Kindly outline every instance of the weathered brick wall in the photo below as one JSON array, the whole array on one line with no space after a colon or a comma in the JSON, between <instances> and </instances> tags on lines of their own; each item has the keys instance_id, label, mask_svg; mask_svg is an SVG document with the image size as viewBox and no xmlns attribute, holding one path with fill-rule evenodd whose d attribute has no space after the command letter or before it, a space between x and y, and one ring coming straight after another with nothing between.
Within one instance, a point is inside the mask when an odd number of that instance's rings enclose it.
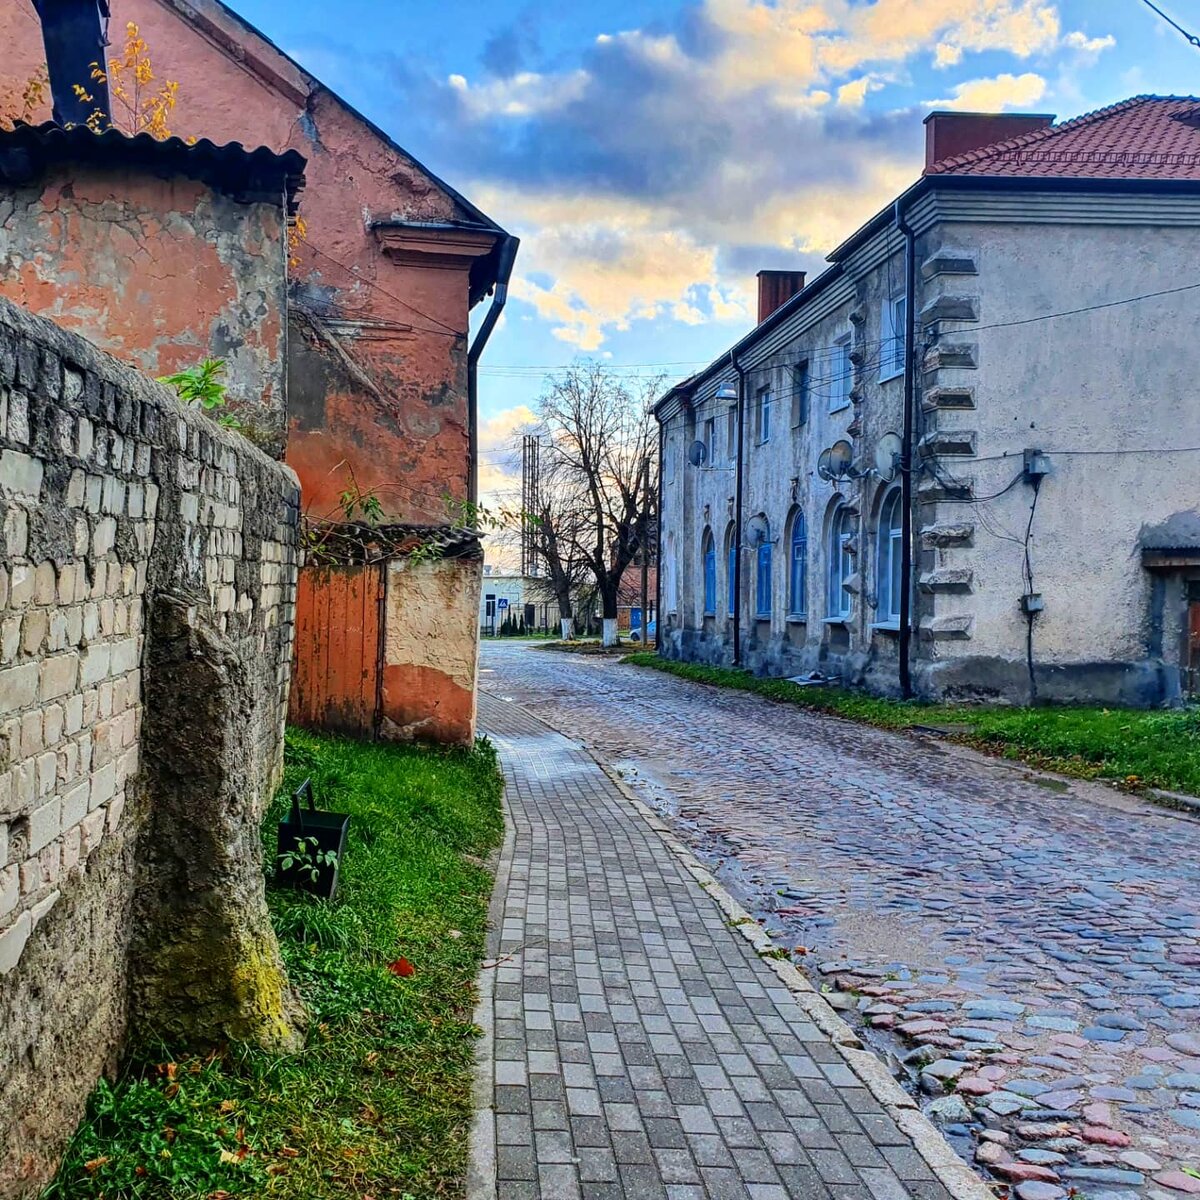
<instances>
[{"instance_id":1,"label":"weathered brick wall","mask_svg":"<svg viewBox=\"0 0 1200 1200\"><path fill-rule=\"evenodd\" d=\"M243 823L255 823L281 768L294 613L298 488L293 473L201 414L181 409L174 396L75 336L0 299L0 1196L23 1194L45 1178L98 1075L113 1063L126 1033L130 944L142 909L135 894L141 834L151 822L170 774L139 767L156 756L142 738L144 694L171 698L170 681L147 678L147 628L165 600L218 641L237 683L236 727L203 730L205 754L236 753L237 786L246 794ZM172 723L187 725L190 712L184 695Z\"/></svg>"}]
</instances>

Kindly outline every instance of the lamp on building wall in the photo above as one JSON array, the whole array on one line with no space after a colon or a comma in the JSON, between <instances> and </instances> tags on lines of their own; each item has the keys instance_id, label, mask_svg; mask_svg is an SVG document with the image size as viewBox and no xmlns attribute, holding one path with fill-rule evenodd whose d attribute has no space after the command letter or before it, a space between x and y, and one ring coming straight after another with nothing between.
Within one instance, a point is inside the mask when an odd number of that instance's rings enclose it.
<instances>
[{"instance_id":1,"label":"lamp on building wall","mask_svg":"<svg viewBox=\"0 0 1200 1200\"><path fill-rule=\"evenodd\" d=\"M725 382L720 385L715 394L716 400L729 401L736 401L738 398L738 390L736 384L729 382Z\"/></svg>"}]
</instances>

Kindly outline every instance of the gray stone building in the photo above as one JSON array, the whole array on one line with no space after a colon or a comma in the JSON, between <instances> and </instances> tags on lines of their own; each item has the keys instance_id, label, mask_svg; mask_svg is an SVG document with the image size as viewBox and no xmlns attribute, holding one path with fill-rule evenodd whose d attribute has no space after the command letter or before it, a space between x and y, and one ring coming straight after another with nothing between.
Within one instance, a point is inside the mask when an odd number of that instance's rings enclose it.
<instances>
[{"instance_id":1,"label":"gray stone building","mask_svg":"<svg viewBox=\"0 0 1200 1200\"><path fill-rule=\"evenodd\" d=\"M678 659L739 664L769 675L823 674L884 693L1026 701L1030 698L1140 704L1169 702L1200 689L1200 408L1193 393L1200 368L1200 99L1142 96L1058 125L1049 115L936 113L927 118L926 163L922 178L829 255L829 267L808 284L800 273L762 273L758 326L709 367L674 387L656 406L662 440L661 652Z\"/></svg>"}]
</instances>

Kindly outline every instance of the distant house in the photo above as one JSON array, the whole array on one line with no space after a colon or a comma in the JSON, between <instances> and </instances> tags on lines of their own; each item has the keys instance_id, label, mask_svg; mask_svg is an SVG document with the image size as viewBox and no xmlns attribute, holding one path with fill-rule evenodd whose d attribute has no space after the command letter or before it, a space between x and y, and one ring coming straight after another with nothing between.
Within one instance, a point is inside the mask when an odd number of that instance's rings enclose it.
<instances>
[{"instance_id":1,"label":"distant house","mask_svg":"<svg viewBox=\"0 0 1200 1200\"><path fill-rule=\"evenodd\" d=\"M540 631L558 627L558 608L547 581L537 576L497 571L485 566L480 595L479 616L479 631L486 636L494 636L498 634L506 619L523 624L528 631Z\"/></svg>"},{"instance_id":2,"label":"distant house","mask_svg":"<svg viewBox=\"0 0 1200 1200\"><path fill-rule=\"evenodd\" d=\"M1194 398L1200 351L1195 332L1200 305L1200 104L1198 99L1140 96L1061 124L1044 115L933 113L926 120L926 164L922 178L829 255L830 266L809 284L793 272L761 274L759 324L709 367L674 387L656 407L663 437L661 646L672 658L743 665L764 674L820 673L887 693L1025 701L1038 698L1154 705L1200 691L1200 407Z\"/></svg>"},{"instance_id":3,"label":"distant house","mask_svg":"<svg viewBox=\"0 0 1200 1200\"><path fill-rule=\"evenodd\" d=\"M386 523L415 530L444 528L476 494L478 362L503 306L518 241L219 0L78 0L44 7L48 19L71 25L52 82L89 84L89 63L117 52L128 22L136 22L149 49L157 81L178 81L178 105L169 115L173 133L223 144L295 151L308 160L302 229L293 227L290 302L285 310L273 293L237 299L238 319L188 320L187 295L211 285L204 261L174 281L180 302L151 316L136 298L143 261L131 250L123 260L131 293L122 311L146 317L134 334L151 340L164 365L215 355L229 363L232 400L270 454L285 458L301 480L304 509L311 518L345 520L344 496L372 498ZM475 619L482 556L476 546L439 569L391 570L377 563L348 589L325 573L306 570L298 599L301 630L332 624L361 633L351 673L332 669L326 641L298 637L294 718L360 733L469 743L474 734ZM46 60L42 29L32 0L12 0L0 6L0 86L16 95ZM58 320L64 306L54 266L45 255L20 264L26 304ZM258 376L267 341L286 356L285 378L267 395ZM424 629L398 615L419 605L451 612L431 644ZM261 242L258 252L288 260L287 242ZM362 617L362 605L383 609L384 632ZM473 337L468 330L470 312L492 297ZM0 274L18 267L0 241ZM102 46L101 13L116 47ZM100 343L122 357L125 347L102 338Z\"/></svg>"}]
</instances>

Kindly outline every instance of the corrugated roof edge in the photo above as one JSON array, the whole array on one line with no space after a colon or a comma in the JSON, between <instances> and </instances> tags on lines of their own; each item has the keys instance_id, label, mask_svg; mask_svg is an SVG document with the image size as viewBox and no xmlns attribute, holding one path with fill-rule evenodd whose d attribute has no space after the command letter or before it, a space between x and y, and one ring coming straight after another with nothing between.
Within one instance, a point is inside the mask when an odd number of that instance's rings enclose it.
<instances>
[{"instance_id":1,"label":"corrugated roof edge","mask_svg":"<svg viewBox=\"0 0 1200 1200\"><path fill-rule=\"evenodd\" d=\"M0 130L0 181L22 183L52 161L79 161L100 164L140 165L157 170L172 170L243 198L269 200L286 194L289 214L296 212L297 196L304 186L307 161L296 149L279 153L262 146L250 150L237 141L219 145L206 138L190 143L178 137L158 139L145 132L131 136L114 128L95 133L84 125L67 128L49 122L35 126L18 122L12 130Z\"/></svg>"}]
</instances>

